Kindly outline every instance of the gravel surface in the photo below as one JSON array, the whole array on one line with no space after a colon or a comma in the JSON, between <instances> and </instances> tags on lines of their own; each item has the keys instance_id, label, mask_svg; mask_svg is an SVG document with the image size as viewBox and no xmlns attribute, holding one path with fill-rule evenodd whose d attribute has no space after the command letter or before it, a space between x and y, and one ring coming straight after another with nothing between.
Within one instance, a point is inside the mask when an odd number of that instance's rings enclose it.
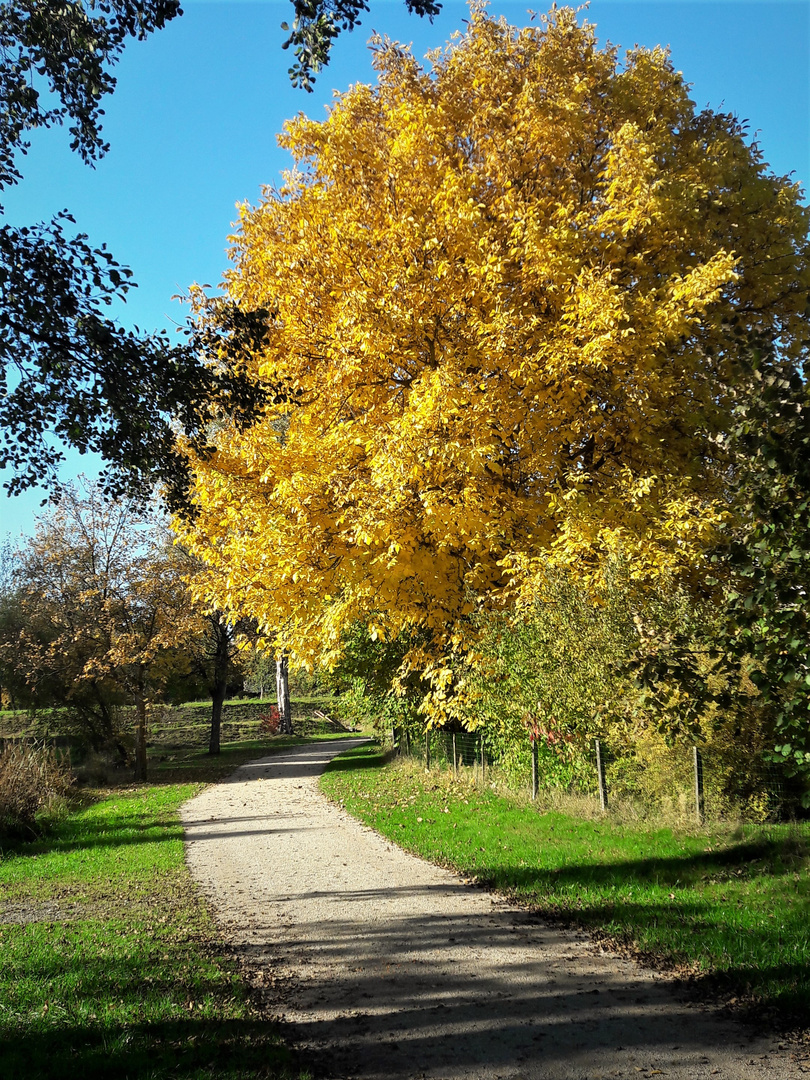
<instances>
[{"instance_id":1,"label":"gravel surface","mask_svg":"<svg viewBox=\"0 0 810 1080\"><path fill-rule=\"evenodd\" d=\"M184 805L188 862L269 1012L285 1020L290 1041L300 1049L317 1077L365 1080L497 1080L588 1080L661 1076L670 1080L791 1080L808 1074L789 1049L716 1017L710 1010L678 1000L668 980L597 948L585 935L558 929L447 872L402 851L319 794L318 778L329 759L356 742L342 741L306 745L247 765Z\"/></svg>"}]
</instances>

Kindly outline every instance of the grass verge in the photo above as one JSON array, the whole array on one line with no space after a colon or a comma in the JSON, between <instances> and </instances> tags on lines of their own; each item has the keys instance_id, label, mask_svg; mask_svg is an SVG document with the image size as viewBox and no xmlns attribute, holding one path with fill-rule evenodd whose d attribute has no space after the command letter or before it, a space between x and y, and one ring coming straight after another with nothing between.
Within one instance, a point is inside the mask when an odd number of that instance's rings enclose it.
<instances>
[{"instance_id":1,"label":"grass verge","mask_svg":"<svg viewBox=\"0 0 810 1080\"><path fill-rule=\"evenodd\" d=\"M61 1080L66 1077L154 1080L274 1078L299 1076L274 1027L253 1014L243 985L223 957L212 919L185 866L178 806L201 788L197 783L96 793L58 822L47 839L5 848L0 854L0 1070L4 1080Z\"/></svg>"},{"instance_id":2,"label":"grass verge","mask_svg":"<svg viewBox=\"0 0 810 1080\"><path fill-rule=\"evenodd\" d=\"M406 849L496 889L550 917L582 926L650 963L679 969L733 1005L753 1004L788 1023L808 1024L810 1009L810 826L711 826L691 832L602 819L581 820L559 812L547 812L453 780L450 771L425 773L423 765L405 759L387 763L380 749L364 745L334 760L322 780L323 791L354 815Z\"/></svg>"}]
</instances>

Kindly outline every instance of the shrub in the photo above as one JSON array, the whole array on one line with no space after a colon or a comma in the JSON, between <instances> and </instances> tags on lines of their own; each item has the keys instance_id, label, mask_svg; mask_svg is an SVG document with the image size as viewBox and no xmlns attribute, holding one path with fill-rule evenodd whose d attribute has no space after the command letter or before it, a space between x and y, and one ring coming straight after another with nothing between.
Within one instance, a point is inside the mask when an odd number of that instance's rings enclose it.
<instances>
[{"instance_id":1,"label":"shrub","mask_svg":"<svg viewBox=\"0 0 810 1080\"><path fill-rule=\"evenodd\" d=\"M53 747L31 743L21 744L8 744L0 753L0 836L36 836L49 815L57 809L70 787L72 780L69 768L57 756Z\"/></svg>"},{"instance_id":2,"label":"shrub","mask_svg":"<svg viewBox=\"0 0 810 1080\"><path fill-rule=\"evenodd\" d=\"M277 706L271 706L269 710L265 713L260 713L258 717L260 722L258 731L260 736L270 736L278 734L280 719L280 714Z\"/></svg>"}]
</instances>

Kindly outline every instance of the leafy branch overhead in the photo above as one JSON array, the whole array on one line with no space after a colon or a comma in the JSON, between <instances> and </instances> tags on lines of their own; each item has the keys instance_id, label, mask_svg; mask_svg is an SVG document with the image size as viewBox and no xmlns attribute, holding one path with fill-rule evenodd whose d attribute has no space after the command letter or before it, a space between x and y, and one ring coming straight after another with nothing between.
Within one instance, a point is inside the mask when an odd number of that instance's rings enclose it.
<instances>
[{"instance_id":1,"label":"leafy branch overhead","mask_svg":"<svg viewBox=\"0 0 810 1080\"><path fill-rule=\"evenodd\" d=\"M114 0L85 3L53 0L15 0L0 7L0 190L22 179L15 156L28 150L27 133L37 128L70 123L71 147L87 164L98 159L109 148L100 135L101 98L114 90L115 80L108 69L118 59L129 36L142 39L182 12L179 0Z\"/></svg>"},{"instance_id":2,"label":"leafy branch overhead","mask_svg":"<svg viewBox=\"0 0 810 1080\"><path fill-rule=\"evenodd\" d=\"M226 334L204 337L191 327L183 343L172 345L166 336L125 329L109 317L108 308L134 287L129 270L117 263L103 245L93 245L84 234L69 235L73 219L66 210L49 222L22 227L0 225L0 466L13 472L5 487L12 494L38 484L54 484L64 445L99 453L110 466L106 484L111 495L138 490L148 494L157 478L167 486L169 504L177 510L187 504L188 471L175 443L178 432L204 454L209 429L224 418L239 425L258 413L267 397L267 387L258 387L237 354L243 343L255 350L264 332L264 312L232 308L221 320ZM0 191L23 180L21 160L34 130L61 124L69 128L71 148L90 166L109 149L102 135L103 100L117 85L111 71L129 39L142 39L182 13L179 0L16 0L0 4ZM361 8L326 3L296 6L296 34L305 35L297 70L302 86L326 59L338 25L353 27ZM431 14L436 6L420 1L414 10Z\"/></svg>"},{"instance_id":3,"label":"leafy branch overhead","mask_svg":"<svg viewBox=\"0 0 810 1080\"><path fill-rule=\"evenodd\" d=\"M360 15L370 10L365 0L293 0L295 17L291 27L287 22L281 23L281 29L290 34L281 47L286 50L292 46L297 60L288 70L292 84L311 92L314 84L314 74L328 63L332 44L341 31L352 30L360 23ZM439 14L442 5L431 0L405 0L408 11L430 19Z\"/></svg>"},{"instance_id":4,"label":"leafy branch overhead","mask_svg":"<svg viewBox=\"0 0 810 1080\"><path fill-rule=\"evenodd\" d=\"M136 487L147 495L158 475L165 482L169 504L177 510L183 507L189 472L175 440L180 429L198 452L205 454L210 425L224 415L243 426L271 396L239 367L238 352L243 346L254 349L263 337L266 312L221 311L228 346L220 348L217 336L194 329L180 345L172 345L166 335L148 335L126 329L106 316L104 307L127 293L131 273L117 264L104 247L94 248L84 235L69 237L64 228L74 220L65 212L47 224L19 228L0 226L0 371L4 385L0 403L0 466L14 471L6 486L12 494L48 480L64 456L61 444L99 453L112 467L105 478L108 493L117 496Z\"/></svg>"}]
</instances>

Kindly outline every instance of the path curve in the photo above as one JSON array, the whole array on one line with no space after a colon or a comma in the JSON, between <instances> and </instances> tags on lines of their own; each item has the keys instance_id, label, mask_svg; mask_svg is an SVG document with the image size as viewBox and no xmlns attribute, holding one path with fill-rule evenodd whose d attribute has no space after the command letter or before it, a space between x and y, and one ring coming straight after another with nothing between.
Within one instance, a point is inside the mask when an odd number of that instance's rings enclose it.
<instances>
[{"instance_id":1,"label":"path curve","mask_svg":"<svg viewBox=\"0 0 810 1080\"><path fill-rule=\"evenodd\" d=\"M357 742L344 740L306 745L250 763L183 806L189 867L214 907L224 932L246 963L270 1013L284 1018L293 1042L315 1066L316 1075L361 1080L575 1080L661 1076L662 1080L794 1080L806 1073L788 1050L716 1018L709 1010L677 1000L667 980L597 948L586 936L546 925L534 916L400 849L329 802L318 790L318 778L329 759Z\"/></svg>"}]
</instances>

